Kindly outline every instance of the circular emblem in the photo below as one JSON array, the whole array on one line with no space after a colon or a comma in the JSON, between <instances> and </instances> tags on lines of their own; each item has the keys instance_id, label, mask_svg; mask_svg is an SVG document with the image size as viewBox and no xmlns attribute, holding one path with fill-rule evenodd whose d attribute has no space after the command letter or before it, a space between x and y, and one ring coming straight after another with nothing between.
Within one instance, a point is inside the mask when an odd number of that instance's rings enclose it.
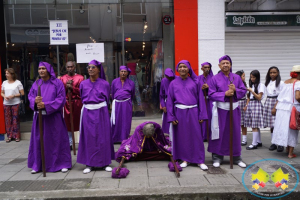
<instances>
[{"instance_id":1,"label":"circular emblem","mask_svg":"<svg viewBox=\"0 0 300 200\"><path fill-rule=\"evenodd\" d=\"M163 23L166 25L170 25L172 21L172 19L170 15L165 15L163 18Z\"/></svg>"}]
</instances>

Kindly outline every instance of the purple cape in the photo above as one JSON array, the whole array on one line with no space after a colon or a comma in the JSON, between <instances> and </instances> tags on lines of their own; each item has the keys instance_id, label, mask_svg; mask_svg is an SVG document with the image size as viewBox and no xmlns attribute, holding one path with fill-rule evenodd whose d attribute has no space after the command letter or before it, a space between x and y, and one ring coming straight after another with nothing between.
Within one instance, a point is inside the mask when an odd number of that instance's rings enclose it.
<instances>
[{"instance_id":1,"label":"purple cape","mask_svg":"<svg viewBox=\"0 0 300 200\"><path fill-rule=\"evenodd\" d=\"M207 113L204 101L203 93L198 91L200 91L198 78L195 74L194 77L188 77L184 81L181 77L177 77L170 83L169 90L167 100L167 119L170 123L173 121L178 120L178 124L175 126L171 124L173 127L173 140L172 142L173 156L175 160L180 159L188 162L195 163L204 163L205 157L205 153L202 135L199 120L207 120ZM191 105L197 105L197 107L190 108L186 109L180 109L175 106L176 104ZM178 68L179 63L185 63L193 75L193 72L190 65L188 61L180 61L175 69L179 69Z\"/></svg>"},{"instance_id":2,"label":"purple cape","mask_svg":"<svg viewBox=\"0 0 300 200\"><path fill-rule=\"evenodd\" d=\"M230 152L230 140L229 142L230 134L229 136L230 131L229 126L230 128L230 121L229 110L225 110L218 108L218 113L219 119L218 117L219 127L219 139L213 140L209 140L208 151L220 155L224 155L228 156ZM208 93L210 100L214 101L225 102L229 102L230 98L225 96L225 92L228 90L228 86L230 83L229 79L225 76L223 72L220 72L212 78L211 82L209 86L209 91ZM241 148L240 141L241 136L240 129L240 119L241 121L240 113L240 109L238 106L233 112L233 156L241 156ZM230 73L229 76L236 88L236 91L233 97L233 102L237 102L244 97L247 91L240 77L236 74Z\"/></svg>"},{"instance_id":3,"label":"purple cape","mask_svg":"<svg viewBox=\"0 0 300 200\"><path fill-rule=\"evenodd\" d=\"M38 91L38 84L43 83L41 86L41 95L43 99L45 106L46 115L43 115L43 130L44 144L45 160L46 172L55 172L60 170L63 168L71 168L72 164L67 129L62 114L62 110L64 106L66 99L64 85L60 80L55 78L55 75L53 69L50 64L41 62L39 66L45 66L51 77L48 81L44 82L40 79L35 82L32 86L29 93L28 97L30 104L30 108L35 111L34 115L33 119L31 135L28 158L28 167L36 171L42 171L42 166L40 144L40 137L38 113L36 111L38 111L35 103L35 99L37 95Z\"/></svg>"},{"instance_id":4,"label":"purple cape","mask_svg":"<svg viewBox=\"0 0 300 200\"><path fill-rule=\"evenodd\" d=\"M158 150L168 155L171 155L169 143L169 140L165 137L161 128L159 124L150 121L146 121L138 126L136 128L133 135L129 138L128 139L123 141L119 149L116 153L116 162L120 162L123 156L127 161L131 161L136 158L137 154L142 153L142 151L151 151ZM155 132L154 137L148 138L145 137L143 133L143 128L147 123L151 123L153 124L155 128Z\"/></svg>"},{"instance_id":5,"label":"purple cape","mask_svg":"<svg viewBox=\"0 0 300 200\"><path fill-rule=\"evenodd\" d=\"M116 112L115 119L115 125L112 125L112 134L113 142L121 142L129 137L129 135L131 130L132 112L132 101L135 94L135 86L133 81L128 78L125 81L123 87L120 78L117 78L112 81L111 90L112 99L120 100L124 100L130 98L129 100L122 102L115 102L115 114Z\"/></svg>"},{"instance_id":6,"label":"purple cape","mask_svg":"<svg viewBox=\"0 0 300 200\"><path fill-rule=\"evenodd\" d=\"M211 134L211 123L212 113L213 101L211 101L208 97L207 102L207 107L208 121L209 137ZM210 85L210 82L213 76L213 74L212 69L211 69L210 69L209 74L205 78L204 75L200 75L198 79L199 79L200 88L202 88L202 85L206 83L209 85ZM203 139L207 139L207 135L206 131L207 127L207 123L205 122L204 121L201 125L201 131L203 135ZM205 62L201 64L202 68L204 65L209 65L210 67L211 68L212 67L210 63L209 62ZM208 90L210 89L206 89L206 95L208 95ZM204 90L202 90L203 94L204 96Z\"/></svg>"},{"instance_id":7,"label":"purple cape","mask_svg":"<svg viewBox=\"0 0 300 200\"><path fill-rule=\"evenodd\" d=\"M114 149L112 141L111 133L110 120L107 106L98 109L92 110L85 108L83 108L81 119L82 119L80 130L80 138L78 150L77 162L86 165L93 167L103 167L108 165L111 163L111 159L114 159ZM82 81L80 85L80 94L82 101L83 105L88 104L98 104L106 101L108 106L109 96L109 83L99 77L94 83L89 79Z\"/></svg>"}]
</instances>

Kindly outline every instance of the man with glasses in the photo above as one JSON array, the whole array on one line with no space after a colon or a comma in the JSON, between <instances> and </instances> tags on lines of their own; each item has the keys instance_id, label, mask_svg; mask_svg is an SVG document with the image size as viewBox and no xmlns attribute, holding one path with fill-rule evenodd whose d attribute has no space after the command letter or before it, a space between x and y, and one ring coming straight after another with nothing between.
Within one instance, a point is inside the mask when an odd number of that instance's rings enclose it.
<instances>
[{"instance_id":1,"label":"man with glasses","mask_svg":"<svg viewBox=\"0 0 300 200\"><path fill-rule=\"evenodd\" d=\"M72 151L72 145L73 143L71 129L70 114L69 93L70 91L71 95L72 106L73 118L73 125L74 131L79 131L80 115L81 110L82 106L79 89L80 83L84 80L84 76L75 73L75 63L72 61L68 61L66 64L66 68L67 74L61 77L60 79L63 83L65 87L66 93L66 103L64 107L64 117L65 121L68 131L69 136L70 148Z\"/></svg>"},{"instance_id":2,"label":"man with glasses","mask_svg":"<svg viewBox=\"0 0 300 200\"><path fill-rule=\"evenodd\" d=\"M84 174L90 173L95 168L102 168L109 172L113 169L108 166L114 158L115 154L111 134L110 120L108 110L110 91L109 83L105 79L105 74L102 66L100 62L96 60L92 60L87 67L90 78L81 82L80 87L80 94L83 105L81 112L80 127L80 138L78 150L77 162L86 165L86 167L83 171Z\"/></svg>"}]
</instances>

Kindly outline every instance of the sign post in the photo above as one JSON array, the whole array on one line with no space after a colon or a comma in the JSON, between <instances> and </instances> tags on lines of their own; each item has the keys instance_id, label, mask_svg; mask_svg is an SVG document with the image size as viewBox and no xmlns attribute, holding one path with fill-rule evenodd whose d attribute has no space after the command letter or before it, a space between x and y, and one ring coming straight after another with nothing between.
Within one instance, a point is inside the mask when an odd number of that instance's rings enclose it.
<instances>
[{"instance_id":1,"label":"sign post","mask_svg":"<svg viewBox=\"0 0 300 200\"><path fill-rule=\"evenodd\" d=\"M59 63L60 65L59 54L59 45L69 45L68 34L68 21L66 20L51 20L49 21L50 33L50 45L58 45L56 46L57 54L57 71L59 76L60 74L60 68Z\"/></svg>"}]
</instances>

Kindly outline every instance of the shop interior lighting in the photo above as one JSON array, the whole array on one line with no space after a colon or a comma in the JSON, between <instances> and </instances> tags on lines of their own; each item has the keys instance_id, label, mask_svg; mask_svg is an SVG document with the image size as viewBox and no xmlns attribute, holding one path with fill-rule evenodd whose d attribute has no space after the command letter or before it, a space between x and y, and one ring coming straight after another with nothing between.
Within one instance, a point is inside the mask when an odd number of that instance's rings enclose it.
<instances>
[{"instance_id":1,"label":"shop interior lighting","mask_svg":"<svg viewBox=\"0 0 300 200\"><path fill-rule=\"evenodd\" d=\"M15 44L12 44L13 47Z\"/></svg>"},{"instance_id":2,"label":"shop interior lighting","mask_svg":"<svg viewBox=\"0 0 300 200\"><path fill-rule=\"evenodd\" d=\"M107 12L109 13L113 12L112 11L110 7L110 5L108 5L108 7Z\"/></svg>"},{"instance_id":3,"label":"shop interior lighting","mask_svg":"<svg viewBox=\"0 0 300 200\"><path fill-rule=\"evenodd\" d=\"M79 8L80 10L79 9L80 14L82 14L86 11L84 10L83 9L83 4L81 4Z\"/></svg>"}]
</instances>

